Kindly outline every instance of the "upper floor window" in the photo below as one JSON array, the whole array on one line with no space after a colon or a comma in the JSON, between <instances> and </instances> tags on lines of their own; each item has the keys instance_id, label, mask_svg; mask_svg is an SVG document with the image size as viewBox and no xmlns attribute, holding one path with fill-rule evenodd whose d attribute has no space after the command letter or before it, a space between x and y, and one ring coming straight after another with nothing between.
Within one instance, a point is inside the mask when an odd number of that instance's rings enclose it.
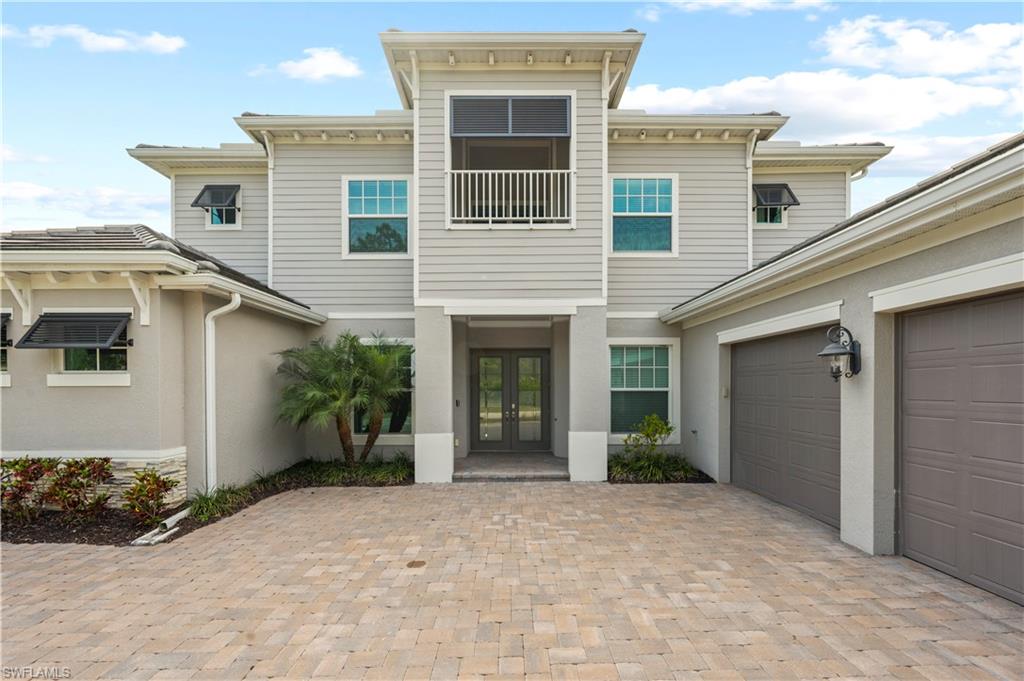
<instances>
[{"instance_id":1,"label":"upper floor window","mask_svg":"<svg viewBox=\"0 0 1024 681\"><path fill-rule=\"evenodd\" d=\"M455 96L451 98L450 133L452 137L567 137L571 135L571 99L567 96Z\"/></svg>"},{"instance_id":2,"label":"upper floor window","mask_svg":"<svg viewBox=\"0 0 1024 681\"><path fill-rule=\"evenodd\" d=\"M779 229L787 227L788 208L800 204L788 184L776 183L774 184L754 184L752 188L754 195L754 227L768 229L774 228Z\"/></svg>"},{"instance_id":3,"label":"upper floor window","mask_svg":"<svg viewBox=\"0 0 1024 681\"><path fill-rule=\"evenodd\" d=\"M399 178L347 178L343 179L344 231L344 254L368 257L407 257L408 251L409 180L405 177Z\"/></svg>"},{"instance_id":4,"label":"upper floor window","mask_svg":"<svg viewBox=\"0 0 1024 681\"><path fill-rule=\"evenodd\" d=\"M648 176L621 176L612 178L612 252L616 254L637 255L677 255L676 204L676 184L674 176Z\"/></svg>"},{"instance_id":5,"label":"upper floor window","mask_svg":"<svg viewBox=\"0 0 1024 681\"><path fill-rule=\"evenodd\" d=\"M206 213L206 228L211 230L222 229L241 229L241 213L239 197L240 185L205 185L192 203L193 207L203 208Z\"/></svg>"}]
</instances>

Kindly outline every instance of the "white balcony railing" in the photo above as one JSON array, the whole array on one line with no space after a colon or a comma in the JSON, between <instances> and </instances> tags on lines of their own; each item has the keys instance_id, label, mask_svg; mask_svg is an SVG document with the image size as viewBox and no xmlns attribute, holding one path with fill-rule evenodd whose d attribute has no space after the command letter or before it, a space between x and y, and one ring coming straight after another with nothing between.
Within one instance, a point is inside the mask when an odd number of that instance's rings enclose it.
<instances>
[{"instance_id":1,"label":"white balcony railing","mask_svg":"<svg viewBox=\"0 0 1024 681\"><path fill-rule=\"evenodd\" d=\"M574 170L448 170L449 225L533 226L572 225L574 209Z\"/></svg>"}]
</instances>

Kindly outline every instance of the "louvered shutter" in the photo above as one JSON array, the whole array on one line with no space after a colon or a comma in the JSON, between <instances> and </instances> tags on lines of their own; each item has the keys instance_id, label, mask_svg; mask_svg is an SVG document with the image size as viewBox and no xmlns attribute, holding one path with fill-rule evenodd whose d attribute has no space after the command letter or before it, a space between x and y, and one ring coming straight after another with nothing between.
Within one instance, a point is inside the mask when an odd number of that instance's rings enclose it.
<instances>
[{"instance_id":1,"label":"louvered shutter","mask_svg":"<svg viewBox=\"0 0 1024 681\"><path fill-rule=\"evenodd\" d=\"M110 349L119 339L124 340L123 336L130 318L129 313L43 313L19 341L15 347L32 349L65 348Z\"/></svg>"},{"instance_id":2,"label":"louvered shutter","mask_svg":"<svg viewBox=\"0 0 1024 681\"><path fill-rule=\"evenodd\" d=\"M508 98L502 97L454 97L451 101L451 136L507 136L509 132L509 107Z\"/></svg>"},{"instance_id":3,"label":"louvered shutter","mask_svg":"<svg viewBox=\"0 0 1024 681\"><path fill-rule=\"evenodd\" d=\"M570 102L569 97L523 97L511 99L511 131L512 135L557 136L568 136L570 132L569 108Z\"/></svg>"}]
</instances>

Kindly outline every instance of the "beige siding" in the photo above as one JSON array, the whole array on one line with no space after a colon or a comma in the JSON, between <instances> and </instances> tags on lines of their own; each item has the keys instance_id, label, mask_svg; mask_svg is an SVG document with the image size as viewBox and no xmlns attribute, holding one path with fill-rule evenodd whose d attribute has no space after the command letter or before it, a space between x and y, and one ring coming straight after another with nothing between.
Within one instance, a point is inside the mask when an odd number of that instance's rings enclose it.
<instances>
[{"instance_id":1,"label":"beige siding","mask_svg":"<svg viewBox=\"0 0 1024 681\"><path fill-rule=\"evenodd\" d=\"M342 259L341 181L342 175L412 174L412 145L398 144L370 145L318 145L282 144L275 146L274 193L274 288L322 311L389 311L410 310L412 305L412 259Z\"/></svg>"},{"instance_id":2,"label":"beige siding","mask_svg":"<svg viewBox=\"0 0 1024 681\"><path fill-rule=\"evenodd\" d=\"M847 218L846 200L847 182L845 172L815 173L754 173L753 183L788 183L801 204L787 210L787 229L763 229L754 227L754 251L755 265Z\"/></svg>"},{"instance_id":3,"label":"beige siding","mask_svg":"<svg viewBox=\"0 0 1024 681\"><path fill-rule=\"evenodd\" d=\"M599 72L593 71L548 72L426 71L421 75L420 150L420 298L590 298L602 296L602 165L601 148L603 135ZM446 207L444 203L445 144L447 139L444 127L444 90L535 91L576 91L575 108L577 181L575 230L446 230Z\"/></svg>"},{"instance_id":4,"label":"beige siding","mask_svg":"<svg viewBox=\"0 0 1024 681\"><path fill-rule=\"evenodd\" d=\"M746 270L747 258L747 177L743 144L721 143L693 143L658 144L609 143L609 176L621 173L678 174L678 213L679 257L609 258L609 310L655 310L684 301Z\"/></svg>"},{"instance_id":5,"label":"beige siding","mask_svg":"<svg viewBox=\"0 0 1024 681\"><path fill-rule=\"evenodd\" d=\"M173 235L186 243L219 259L248 275L266 283L267 271L267 176L246 174L205 174L201 175L176 175L174 182L174 216ZM239 184L242 220L242 230L206 230L206 215L204 210L190 205L205 184Z\"/></svg>"}]
</instances>

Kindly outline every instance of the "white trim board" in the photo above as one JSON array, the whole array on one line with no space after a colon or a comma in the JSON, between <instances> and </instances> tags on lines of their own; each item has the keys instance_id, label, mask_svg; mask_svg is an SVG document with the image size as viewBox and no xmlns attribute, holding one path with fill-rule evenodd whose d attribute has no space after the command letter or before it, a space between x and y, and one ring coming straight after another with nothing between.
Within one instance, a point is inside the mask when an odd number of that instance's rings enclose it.
<instances>
[{"instance_id":1,"label":"white trim board","mask_svg":"<svg viewBox=\"0 0 1024 681\"><path fill-rule=\"evenodd\" d=\"M1024 286L1024 251L958 269L869 292L874 312L896 312L921 306L948 302Z\"/></svg>"},{"instance_id":2,"label":"white trim board","mask_svg":"<svg viewBox=\"0 0 1024 681\"><path fill-rule=\"evenodd\" d=\"M647 311L609 311L607 314L607 318L612 319L658 319L660 315L659 310L651 310Z\"/></svg>"},{"instance_id":3,"label":"white trim board","mask_svg":"<svg viewBox=\"0 0 1024 681\"><path fill-rule=\"evenodd\" d=\"M184 446L176 447L158 450L107 450L99 449L77 450L17 450L17 455L26 455L34 458L41 457L64 458L108 457L114 460L123 461L138 461L153 462L171 459L186 455L188 449ZM9 452L0 450L0 455L7 456Z\"/></svg>"},{"instance_id":4,"label":"white trim board","mask_svg":"<svg viewBox=\"0 0 1024 681\"><path fill-rule=\"evenodd\" d=\"M327 319L344 320L361 320L365 319L372 320L415 319L415 311L404 312L384 311L377 312L371 311L365 312L331 312L327 313Z\"/></svg>"},{"instance_id":5,"label":"white trim board","mask_svg":"<svg viewBox=\"0 0 1024 681\"><path fill-rule=\"evenodd\" d=\"M668 407L669 421L676 428L664 444L677 445L681 443L681 435L680 431L681 421L681 339L677 337L608 337L607 341L606 364L605 371L609 371L611 364L611 346L620 346L636 345L669 346L669 403ZM607 435L607 444L620 445L624 443L625 433L613 433L609 431ZM608 400L612 391L609 385L609 391Z\"/></svg>"},{"instance_id":6,"label":"white trim board","mask_svg":"<svg viewBox=\"0 0 1024 681\"><path fill-rule=\"evenodd\" d=\"M839 300L820 305L718 332L718 344L731 344L800 330L840 321L843 300Z\"/></svg>"},{"instance_id":7,"label":"white trim board","mask_svg":"<svg viewBox=\"0 0 1024 681\"><path fill-rule=\"evenodd\" d=\"M47 373L46 382L47 387L131 387L131 374L127 372L106 373L100 372L82 372L78 373Z\"/></svg>"}]
</instances>

